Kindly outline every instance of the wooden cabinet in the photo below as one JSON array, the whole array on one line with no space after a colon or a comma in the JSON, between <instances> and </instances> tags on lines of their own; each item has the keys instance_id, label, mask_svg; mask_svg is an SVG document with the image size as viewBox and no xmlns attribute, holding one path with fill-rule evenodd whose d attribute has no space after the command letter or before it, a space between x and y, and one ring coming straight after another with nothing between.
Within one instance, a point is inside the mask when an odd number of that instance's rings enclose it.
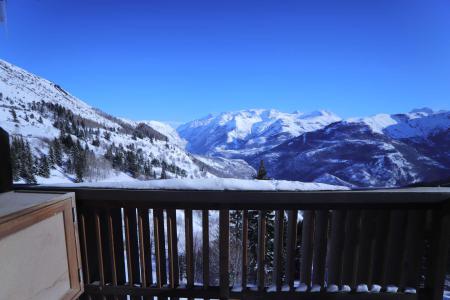
<instances>
[{"instance_id":1,"label":"wooden cabinet","mask_svg":"<svg viewBox=\"0 0 450 300\"><path fill-rule=\"evenodd\" d=\"M75 207L75 193L31 192L14 191L0 194L0 300L19 299L76 299L83 291L81 267Z\"/></svg>"}]
</instances>

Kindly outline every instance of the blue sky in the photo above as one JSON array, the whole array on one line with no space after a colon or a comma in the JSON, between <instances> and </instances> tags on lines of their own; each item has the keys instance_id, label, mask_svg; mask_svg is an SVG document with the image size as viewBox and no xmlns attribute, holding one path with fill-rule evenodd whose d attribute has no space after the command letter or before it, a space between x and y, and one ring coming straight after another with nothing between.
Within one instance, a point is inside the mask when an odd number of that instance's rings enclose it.
<instances>
[{"instance_id":1,"label":"blue sky","mask_svg":"<svg viewBox=\"0 0 450 300\"><path fill-rule=\"evenodd\" d=\"M8 27L0 29L0 57L59 84L81 99L109 113L134 119L152 119L181 122L204 116L208 113L249 108L275 108L283 111L327 109L343 117L371 115L380 112L394 113L408 111L413 108L426 106L437 109L450 109L450 2L446 0L408 1L399 0L281 1L247 1L243 0L211 1L59 0L8 0Z\"/></svg>"}]
</instances>

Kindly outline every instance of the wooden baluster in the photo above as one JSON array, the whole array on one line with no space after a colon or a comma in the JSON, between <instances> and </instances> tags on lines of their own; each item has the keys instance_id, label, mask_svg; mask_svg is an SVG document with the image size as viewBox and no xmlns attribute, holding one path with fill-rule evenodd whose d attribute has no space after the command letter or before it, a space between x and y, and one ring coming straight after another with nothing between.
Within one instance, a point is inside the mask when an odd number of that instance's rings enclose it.
<instances>
[{"instance_id":1,"label":"wooden baluster","mask_svg":"<svg viewBox=\"0 0 450 300\"><path fill-rule=\"evenodd\" d=\"M341 284L341 280L342 254L344 245L345 227L345 218L346 212L342 210L333 210L331 218L331 236L329 249L328 274L328 286L333 285L333 284L339 287Z\"/></svg>"},{"instance_id":2,"label":"wooden baluster","mask_svg":"<svg viewBox=\"0 0 450 300\"><path fill-rule=\"evenodd\" d=\"M328 219L328 211L324 210L319 210L321 211L316 211L316 215L314 236L314 240L313 253L314 253L313 260L313 272L312 281L313 285L318 285L323 287L325 282L324 278L325 274L325 267L327 247L327 241Z\"/></svg>"},{"instance_id":3,"label":"wooden baluster","mask_svg":"<svg viewBox=\"0 0 450 300\"><path fill-rule=\"evenodd\" d=\"M276 291L281 291L283 270L282 269L282 259L283 237L283 230L284 210L277 210L275 214L275 221L274 244L274 264L273 281L276 287Z\"/></svg>"},{"instance_id":4,"label":"wooden baluster","mask_svg":"<svg viewBox=\"0 0 450 300\"><path fill-rule=\"evenodd\" d=\"M309 287L311 284L311 272L312 268L313 248L314 221L314 211L304 211L303 219L302 234L301 252L300 275L300 282L307 285Z\"/></svg>"},{"instance_id":5,"label":"wooden baluster","mask_svg":"<svg viewBox=\"0 0 450 300\"><path fill-rule=\"evenodd\" d=\"M373 268L372 273L372 283L382 286L387 285L383 277L384 272L384 268L386 256L386 239L388 234L389 222L389 211L376 211L376 219L375 238L373 247L372 264Z\"/></svg>"},{"instance_id":6,"label":"wooden baluster","mask_svg":"<svg viewBox=\"0 0 450 300\"><path fill-rule=\"evenodd\" d=\"M96 212L94 216L95 220L95 229L97 249L97 260L99 272L99 281L101 286L105 286L104 264L103 259L103 253L102 240L101 231L100 218L98 212Z\"/></svg>"},{"instance_id":7,"label":"wooden baluster","mask_svg":"<svg viewBox=\"0 0 450 300\"><path fill-rule=\"evenodd\" d=\"M242 236L242 284L242 288L246 290L247 284L248 260L248 211L244 209L243 214Z\"/></svg>"},{"instance_id":8,"label":"wooden baluster","mask_svg":"<svg viewBox=\"0 0 450 300\"><path fill-rule=\"evenodd\" d=\"M108 243L108 247L110 260L111 278L111 282L113 286L123 285L126 281L125 276L124 251L122 229L122 225L121 208L110 208L107 212L106 217L107 225ZM114 299L126 299L126 296L115 296Z\"/></svg>"},{"instance_id":9,"label":"wooden baluster","mask_svg":"<svg viewBox=\"0 0 450 300\"><path fill-rule=\"evenodd\" d=\"M84 284L86 285L91 283L90 268L90 266L88 254L87 233L86 232L86 223L85 216L83 212L82 213L80 208L77 210L79 211L80 233L80 244L82 253L83 273Z\"/></svg>"},{"instance_id":10,"label":"wooden baluster","mask_svg":"<svg viewBox=\"0 0 450 300\"><path fill-rule=\"evenodd\" d=\"M149 210L145 208L138 208L138 225L140 253L140 263L141 277L142 287L147 287L151 286L153 282L151 252L151 242L150 238L149 217Z\"/></svg>"},{"instance_id":11,"label":"wooden baluster","mask_svg":"<svg viewBox=\"0 0 450 300\"><path fill-rule=\"evenodd\" d=\"M401 286L405 287L418 289L419 276L421 259L424 252L424 236L426 215L425 210L410 210L407 214L407 221L405 241L405 250L404 248L402 271Z\"/></svg>"},{"instance_id":12,"label":"wooden baluster","mask_svg":"<svg viewBox=\"0 0 450 300\"><path fill-rule=\"evenodd\" d=\"M209 286L209 269L210 265L209 256L209 210L203 210L202 213L202 255L203 255L202 259L203 271L202 269L203 281L203 286L206 290Z\"/></svg>"},{"instance_id":13,"label":"wooden baluster","mask_svg":"<svg viewBox=\"0 0 450 300\"><path fill-rule=\"evenodd\" d=\"M193 288L194 284L194 263L193 240L193 228L192 209L185 209L185 230L186 262L186 266L187 284L187 288Z\"/></svg>"},{"instance_id":14,"label":"wooden baluster","mask_svg":"<svg viewBox=\"0 0 450 300\"><path fill-rule=\"evenodd\" d=\"M124 208L125 222L125 238L127 255L128 281L129 285L132 286L140 283L139 255L137 235L136 208Z\"/></svg>"},{"instance_id":15,"label":"wooden baluster","mask_svg":"<svg viewBox=\"0 0 450 300\"><path fill-rule=\"evenodd\" d=\"M167 284L166 261L165 245L164 224L164 218L162 209L156 208L158 209L153 209L154 233L155 252L156 272L156 284L158 288L160 288Z\"/></svg>"},{"instance_id":16,"label":"wooden baluster","mask_svg":"<svg viewBox=\"0 0 450 300\"><path fill-rule=\"evenodd\" d=\"M229 299L229 291L230 293L229 284L229 210L225 209L221 209L219 214L219 255L220 291L220 299Z\"/></svg>"},{"instance_id":17,"label":"wooden baluster","mask_svg":"<svg viewBox=\"0 0 450 300\"><path fill-rule=\"evenodd\" d=\"M375 233L375 218L374 211L364 210L361 214L361 225L359 235L359 244L357 274L357 284L365 284L370 287L372 280L372 270L373 270L371 262L372 252L372 243Z\"/></svg>"},{"instance_id":18,"label":"wooden baluster","mask_svg":"<svg viewBox=\"0 0 450 300\"><path fill-rule=\"evenodd\" d=\"M404 249L404 236L406 221L406 211L395 210L390 212L389 229L387 238L387 242L386 246L387 252L384 269L384 280L387 285L392 285L399 286L401 281L402 256Z\"/></svg>"},{"instance_id":19,"label":"wooden baluster","mask_svg":"<svg viewBox=\"0 0 450 300\"><path fill-rule=\"evenodd\" d=\"M169 264L169 282L171 288L175 288L179 286L179 272L178 255L177 234L177 230L176 209L167 209L167 224L168 242Z\"/></svg>"},{"instance_id":20,"label":"wooden baluster","mask_svg":"<svg viewBox=\"0 0 450 300\"><path fill-rule=\"evenodd\" d=\"M257 262L257 285L259 291L263 291L265 287L265 264L266 242L266 211L260 210L258 214L258 239Z\"/></svg>"},{"instance_id":21,"label":"wooden baluster","mask_svg":"<svg viewBox=\"0 0 450 300\"><path fill-rule=\"evenodd\" d=\"M288 286L291 291L294 287L294 280L295 262L297 239L296 241L297 235L297 220L298 210L289 210L288 213L287 236L286 245L286 266L285 270L286 274L286 281Z\"/></svg>"},{"instance_id":22,"label":"wooden baluster","mask_svg":"<svg viewBox=\"0 0 450 300\"><path fill-rule=\"evenodd\" d=\"M357 247L358 237L358 229L360 212L355 210L351 210L347 212L345 224L345 236L343 253L342 270L342 284L347 285L353 289L356 287L356 264L355 260Z\"/></svg>"}]
</instances>

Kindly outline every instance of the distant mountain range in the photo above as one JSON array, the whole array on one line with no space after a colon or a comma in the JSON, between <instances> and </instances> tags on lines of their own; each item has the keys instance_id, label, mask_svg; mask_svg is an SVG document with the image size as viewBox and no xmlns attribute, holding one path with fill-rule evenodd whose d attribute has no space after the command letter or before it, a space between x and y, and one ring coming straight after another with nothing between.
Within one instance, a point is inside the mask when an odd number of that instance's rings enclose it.
<instances>
[{"instance_id":1,"label":"distant mountain range","mask_svg":"<svg viewBox=\"0 0 450 300\"><path fill-rule=\"evenodd\" d=\"M256 168L262 159L271 178L319 182L349 186L354 188L367 187L388 187L403 186L423 182L432 182L450 179L450 111L435 111L425 108L402 114L380 114L370 117L343 120L331 112L321 111L305 114L297 112L285 113L274 110L256 109L210 115L204 118L184 124L177 129L181 137L188 141L187 148L191 152L207 155L243 159Z\"/></svg>"},{"instance_id":2,"label":"distant mountain range","mask_svg":"<svg viewBox=\"0 0 450 300\"><path fill-rule=\"evenodd\" d=\"M169 125L158 121L134 121L109 115L74 97L57 84L32 74L7 62L0 60L0 126L8 131L13 138L21 138L15 144L22 155L31 157L24 160L18 155L16 182L28 182L34 175L35 181L45 183L79 181L121 181L179 177L198 178L219 177L252 178L262 159L270 178L320 182L357 188L402 186L427 182L446 182L450 177L450 111L436 111L426 108L400 114L379 114L371 117L344 119L329 111L321 110L310 113L295 112L287 113L271 109L252 109L211 115L184 124L175 129ZM32 166L25 170L21 161L29 161ZM61 157L56 159L54 152L62 147ZM81 156L84 163L80 166L75 164ZM39 169L46 168L46 162L49 166L49 174ZM26 173L33 173L29 179ZM27 141L30 149L28 154Z\"/></svg>"}]
</instances>

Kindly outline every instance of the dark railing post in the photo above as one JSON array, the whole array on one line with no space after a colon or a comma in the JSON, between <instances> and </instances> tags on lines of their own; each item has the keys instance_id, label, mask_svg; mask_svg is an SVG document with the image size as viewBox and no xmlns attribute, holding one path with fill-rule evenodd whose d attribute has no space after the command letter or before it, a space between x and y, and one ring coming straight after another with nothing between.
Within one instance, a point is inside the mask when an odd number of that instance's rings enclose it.
<instances>
[{"instance_id":1,"label":"dark railing post","mask_svg":"<svg viewBox=\"0 0 450 300\"><path fill-rule=\"evenodd\" d=\"M1 128L0 129L0 186L0 192L6 192L12 190L12 171L10 151L9 140L9 136L7 132Z\"/></svg>"}]
</instances>

